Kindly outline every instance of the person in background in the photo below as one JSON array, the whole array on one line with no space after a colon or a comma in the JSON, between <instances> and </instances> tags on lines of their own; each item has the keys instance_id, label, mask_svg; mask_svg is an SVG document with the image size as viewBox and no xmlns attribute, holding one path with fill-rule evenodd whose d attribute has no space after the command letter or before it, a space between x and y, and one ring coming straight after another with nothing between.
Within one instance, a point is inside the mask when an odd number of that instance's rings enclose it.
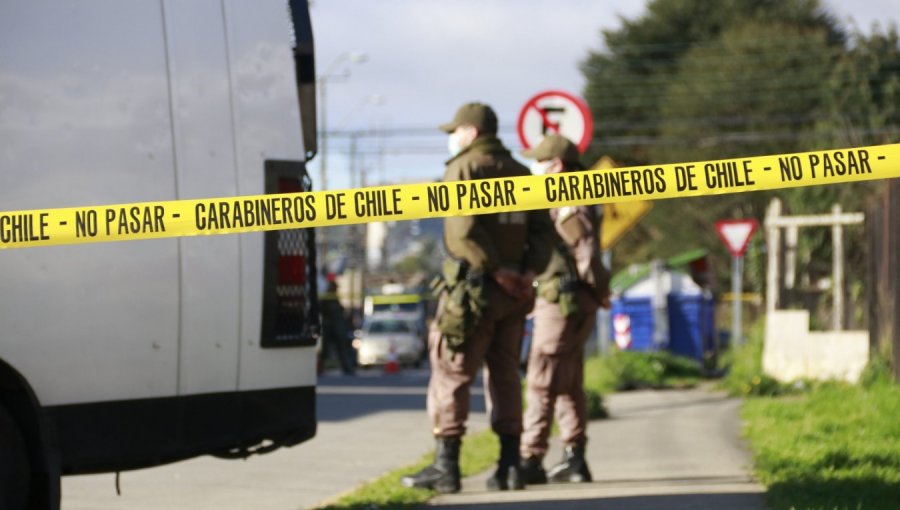
<instances>
[{"instance_id":1,"label":"person in background","mask_svg":"<svg viewBox=\"0 0 900 510\"><path fill-rule=\"evenodd\" d=\"M323 344L320 366L332 356L336 359L345 375L355 375L354 353L350 344L349 335L347 327L348 321L345 311L339 300L337 283L334 275L329 273L324 293L319 296L320 308L322 320L322 332Z\"/></svg>"},{"instance_id":2,"label":"person in background","mask_svg":"<svg viewBox=\"0 0 900 510\"><path fill-rule=\"evenodd\" d=\"M537 279L538 289L533 317L534 323L532 342L527 368L526 410L521 446L521 472L526 484L538 484L551 482L591 482L592 477L585 458L587 412L583 381L585 343L594 327L598 306L609 307L609 273L600 260L600 225L602 217L600 206L567 206L550 210L550 216L562 241L547 268ZM574 143L559 134L550 134L533 149L524 151L522 155L536 160L531 167L534 174L543 175L582 170L579 153ZM545 472L542 461L547 451L554 411L564 449L563 460Z\"/></svg>"}]
</instances>

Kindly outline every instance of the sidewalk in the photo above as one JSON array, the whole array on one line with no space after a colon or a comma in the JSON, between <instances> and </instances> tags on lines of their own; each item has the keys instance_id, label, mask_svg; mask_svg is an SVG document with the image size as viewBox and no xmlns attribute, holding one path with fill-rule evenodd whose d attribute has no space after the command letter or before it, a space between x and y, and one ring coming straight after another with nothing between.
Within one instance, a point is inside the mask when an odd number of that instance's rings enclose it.
<instances>
[{"instance_id":1,"label":"sidewalk","mask_svg":"<svg viewBox=\"0 0 900 510\"><path fill-rule=\"evenodd\" d=\"M589 423L588 459L595 482L590 484L533 486L524 491L489 493L484 488L488 473L465 479L462 493L436 497L428 505L433 508L464 509L470 508L521 509L531 510L546 509L560 510L590 508L617 510L666 510L695 509L764 510L763 487L752 480L749 471L751 459L740 440L739 400L701 390L680 391L643 391L610 395L606 401L613 418ZM562 456L556 438L545 462L545 468L553 464Z\"/></svg>"}]
</instances>

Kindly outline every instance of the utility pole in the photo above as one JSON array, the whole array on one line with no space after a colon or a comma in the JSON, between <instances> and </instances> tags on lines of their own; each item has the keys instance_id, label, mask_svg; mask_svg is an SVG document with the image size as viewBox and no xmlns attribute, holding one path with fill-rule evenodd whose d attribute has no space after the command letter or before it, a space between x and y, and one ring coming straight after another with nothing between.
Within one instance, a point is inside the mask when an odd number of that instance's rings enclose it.
<instances>
[{"instance_id":1,"label":"utility pole","mask_svg":"<svg viewBox=\"0 0 900 510\"><path fill-rule=\"evenodd\" d=\"M368 250L368 228L369 224L361 224L357 226L362 230L358 238L360 245L359 253L360 261L361 297L360 305L364 308L365 293L366 288L365 284L368 267L367 248ZM366 188L368 185L366 177L366 169L365 162L361 161L359 167L359 188Z\"/></svg>"},{"instance_id":2,"label":"utility pole","mask_svg":"<svg viewBox=\"0 0 900 510\"><path fill-rule=\"evenodd\" d=\"M319 190L327 190L327 143L328 137L327 122L326 77L322 77L319 81L321 120L320 153L320 171Z\"/></svg>"},{"instance_id":3,"label":"utility pole","mask_svg":"<svg viewBox=\"0 0 900 510\"><path fill-rule=\"evenodd\" d=\"M357 297L357 279L360 278L359 285L362 286L357 249L358 241L357 229L359 225L352 225L350 228L352 233L349 244L349 258L352 262L353 270L353 277L351 281L351 307L356 308L358 302ZM349 140L349 162L350 184L351 188L357 187L356 183L357 179L357 171L356 164L358 132L351 132Z\"/></svg>"},{"instance_id":4,"label":"utility pole","mask_svg":"<svg viewBox=\"0 0 900 510\"><path fill-rule=\"evenodd\" d=\"M368 57L365 53L355 52L345 52L338 55L322 75L317 77L317 87L320 96L319 102L321 130L320 135L320 174L318 190L326 190L328 173L327 169L328 143L327 100L327 81L343 81L350 77L350 71L347 67L340 73L336 73L339 66L348 60L352 63L361 64L367 61ZM329 246L326 235L326 229L322 228L317 231L321 260L325 263Z\"/></svg>"}]
</instances>

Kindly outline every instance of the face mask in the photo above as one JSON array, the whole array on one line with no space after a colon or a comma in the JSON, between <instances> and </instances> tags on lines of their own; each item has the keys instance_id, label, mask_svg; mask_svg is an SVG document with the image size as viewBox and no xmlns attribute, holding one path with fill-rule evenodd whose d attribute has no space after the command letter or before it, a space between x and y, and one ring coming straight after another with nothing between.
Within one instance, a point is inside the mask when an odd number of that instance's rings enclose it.
<instances>
[{"instance_id":1,"label":"face mask","mask_svg":"<svg viewBox=\"0 0 900 510\"><path fill-rule=\"evenodd\" d=\"M448 137L448 150L451 157L455 157L462 149L460 145L459 134L455 131L450 133Z\"/></svg>"},{"instance_id":2,"label":"face mask","mask_svg":"<svg viewBox=\"0 0 900 510\"><path fill-rule=\"evenodd\" d=\"M553 165L553 160L549 160L545 161L534 161L530 166L530 170L533 175L543 175L547 174L549 170Z\"/></svg>"}]
</instances>

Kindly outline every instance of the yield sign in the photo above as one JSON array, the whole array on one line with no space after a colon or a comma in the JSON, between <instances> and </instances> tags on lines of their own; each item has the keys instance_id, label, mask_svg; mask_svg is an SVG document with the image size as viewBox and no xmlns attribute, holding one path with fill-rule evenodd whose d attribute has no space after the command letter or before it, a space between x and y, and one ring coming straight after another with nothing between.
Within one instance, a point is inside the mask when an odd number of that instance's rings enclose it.
<instances>
[{"instance_id":1,"label":"yield sign","mask_svg":"<svg viewBox=\"0 0 900 510\"><path fill-rule=\"evenodd\" d=\"M758 222L754 219L748 219L746 220L723 220L717 221L715 225L718 234L726 246L733 257L741 257L745 252L751 237L758 227Z\"/></svg>"}]
</instances>

